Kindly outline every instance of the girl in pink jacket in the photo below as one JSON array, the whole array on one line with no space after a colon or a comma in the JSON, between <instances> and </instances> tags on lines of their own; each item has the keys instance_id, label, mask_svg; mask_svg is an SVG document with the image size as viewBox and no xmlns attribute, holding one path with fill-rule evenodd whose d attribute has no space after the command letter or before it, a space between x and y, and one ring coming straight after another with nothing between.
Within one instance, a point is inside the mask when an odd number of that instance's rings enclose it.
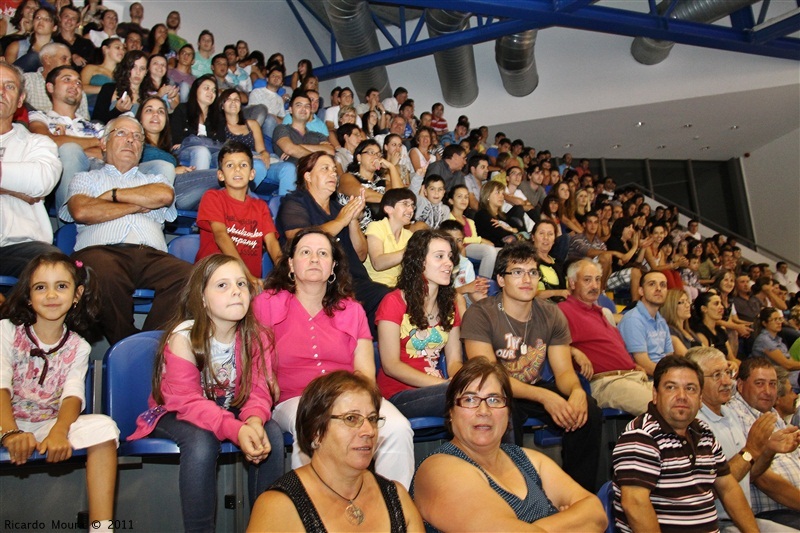
<instances>
[{"instance_id":1,"label":"girl in pink jacket","mask_svg":"<svg viewBox=\"0 0 800 533\"><path fill-rule=\"evenodd\" d=\"M181 453L179 481L184 527L186 531L214 531L216 503L216 464L221 441L228 440L239 446L249 463L249 495L251 503L283 473L283 436L278 426L271 418L271 407L278 394L272 366L274 357L271 331L256 323L249 305L256 289L248 280L245 266L239 259L217 254L209 256L197 263L183 292L178 314L167 329L154 364L153 389L149 410L138 417L136 431L129 438L166 438L176 441Z\"/></svg>"}]
</instances>

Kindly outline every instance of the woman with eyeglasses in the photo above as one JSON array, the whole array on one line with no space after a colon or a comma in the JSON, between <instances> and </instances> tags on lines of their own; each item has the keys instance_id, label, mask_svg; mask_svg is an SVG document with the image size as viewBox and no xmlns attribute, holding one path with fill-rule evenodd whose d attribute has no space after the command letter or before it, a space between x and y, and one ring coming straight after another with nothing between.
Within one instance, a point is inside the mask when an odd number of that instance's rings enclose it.
<instances>
[{"instance_id":1,"label":"woman with eyeglasses","mask_svg":"<svg viewBox=\"0 0 800 533\"><path fill-rule=\"evenodd\" d=\"M338 241L318 227L309 227L297 231L286 245L284 254L266 280L264 291L253 300L256 319L271 328L274 335L274 346L279 363L276 374L281 394L273 415L282 430L293 434L298 439L296 419L302 393L315 377L339 370L355 373L374 383L376 373L372 338L364 309L354 298L353 283L346 253ZM414 466L413 433L409 423L390 402L384 402L380 409L387 420L387 426L371 451L375 456L376 472L406 485L410 484ZM291 458L293 469L309 463L308 450L294 445Z\"/></svg>"},{"instance_id":2,"label":"woman with eyeglasses","mask_svg":"<svg viewBox=\"0 0 800 533\"><path fill-rule=\"evenodd\" d=\"M389 162L382 154L380 144L371 138L360 142L353 153L353 160L347 168L347 172L341 176L338 188L339 195L338 200L340 205L346 205L350 197L359 196L363 190L367 207L360 219L361 228L364 232L368 224L374 219L378 212L381 199L386 190L394 188L402 188L403 184L396 166Z\"/></svg>"},{"instance_id":3,"label":"woman with eyeglasses","mask_svg":"<svg viewBox=\"0 0 800 533\"><path fill-rule=\"evenodd\" d=\"M377 380L381 393L407 417L445 416L444 399L447 384L447 376L455 373L461 365L460 317L456 307L456 293L452 277L454 266L459 262L459 253L454 241L444 232L437 230L419 230L412 235L402 256L402 261L396 289L384 298L376 315L381 366Z\"/></svg>"},{"instance_id":4,"label":"woman with eyeglasses","mask_svg":"<svg viewBox=\"0 0 800 533\"><path fill-rule=\"evenodd\" d=\"M394 533L424 531L421 518L405 488L399 483L373 473L369 469L385 419L380 413L382 402L375 384L361 375L336 371L313 380L303 393L297 416L298 432L295 445L311 458L309 463L286 474L256 500L247 531L385 531Z\"/></svg>"},{"instance_id":5,"label":"woman with eyeglasses","mask_svg":"<svg viewBox=\"0 0 800 533\"><path fill-rule=\"evenodd\" d=\"M754 332L756 336L750 357L767 357L775 366L779 366L789 371L789 380L795 392L800 390L798 379L800 372L800 362L792 358L786 345L779 335L783 325L784 318L781 311L772 307L762 309L754 324Z\"/></svg>"},{"instance_id":6,"label":"woman with eyeglasses","mask_svg":"<svg viewBox=\"0 0 800 533\"><path fill-rule=\"evenodd\" d=\"M604 531L607 525L606 515L598 498L580 486L547 456L536 451L501 442L509 426L512 394L510 379L504 367L483 357L468 360L453 378L446 392L446 427L454 438L440 447L420 465L415 476L412 493L415 503L426 523L440 531L521 531L533 526L542 531ZM480 507L475 512L464 512L471 501Z\"/></svg>"}]
</instances>

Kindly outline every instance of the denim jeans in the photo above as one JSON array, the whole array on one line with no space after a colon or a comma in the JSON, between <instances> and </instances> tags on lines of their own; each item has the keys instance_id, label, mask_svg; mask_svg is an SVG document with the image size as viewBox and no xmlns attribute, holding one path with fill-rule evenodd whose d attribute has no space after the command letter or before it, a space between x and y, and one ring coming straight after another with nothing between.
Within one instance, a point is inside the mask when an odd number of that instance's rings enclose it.
<instances>
[{"instance_id":1,"label":"denim jeans","mask_svg":"<svg viewBox=\"0 0 800 533\"><path fill-rule=\"evenodd\" d=\"M56 191L56 207L59 211L69 198L69 194L68 190L71 181L75 175L80 172L85 172L102 168L105 164L102 160L88 157L81 146L76 143L65 143L58 148L59 159L61 160L63 169L62 176Z\"/></svg>"},{"instance_id":2,"label":"denim jeans","mask_svg":"<svg viewBox=\"0 0 800 533\"><path fill-rule=\"evenodd\" d=\"M429 417L445 417L445 395L449 382L435 385L410 389L396 393L389 400L406 418Z\"/></svg>"},{"instance_id":3,"label":"denim jeans","mask_svg":"<svg viewBox=\"0 0 800 533\"><path fill-rule=\"evenodd\" d=\"M165 438L175 441L180 449L179 486L184 527L186 532L215 532L216 492L216 464L220 449L220 442L212 432L200 428L191 423L178 420L174 411L163 416L151 434L152 438ZM264 491L283 474L283 454L284 448L282 432L276 423L271 420L264 425L272 450L267 459L258 465L249 465L248 487L251 507L258 495Z\"/></svg>"},{"instance_id":4,"label":"denim jeans","mask_svg":"<svg viewBox=\"0 0 800 533\"><path fill-rule=\"evenodd\" d=\"M294 164L290 162L280 162L276 163L272 163L266 172L266 175L259 181L258 172L254 181L256 193L265 193L276 185L278 186L278 196L284 196L290 192L295 190L296 184L296 168Z\"/></svg>"},{"instance_id":5,"label":"denim jeans","mask_svg":"<svg viewBox=\"0 0 800 533\"><path fill-rule=\"evenodd\" d=\"M187 210L196 211L204 193L209 190L220 188L220 183L217 177L217 171L213 169L206 169L204 170L197 170L176 175L174 184L176 208L180 210Z\"/></svg>"},{"instance_id":6,"label":"denim jeans","mask_svg":"<svg viewBox=\"0 0 800 533\"><path fill-rule=\"evenodd\" d=\"M167 161L159 160L152 160L139 164L139 171L145 174L163 175L169 181L170 185L174 185L175 177L175 166Z\"/></svg>"},{"instance_id":7,"label":"denim jeans","mask_svg":"<svg viewBox=\"0 0 800 533\"><path fill-rule=\"evenodd\" d=\"M180 149L178 156L179 161L181 165L195 167L196 170L204 170L212 168L216 168L216 163L213 159L211 151L207 146L191 146Z\"/></svg>"}]
</instances>

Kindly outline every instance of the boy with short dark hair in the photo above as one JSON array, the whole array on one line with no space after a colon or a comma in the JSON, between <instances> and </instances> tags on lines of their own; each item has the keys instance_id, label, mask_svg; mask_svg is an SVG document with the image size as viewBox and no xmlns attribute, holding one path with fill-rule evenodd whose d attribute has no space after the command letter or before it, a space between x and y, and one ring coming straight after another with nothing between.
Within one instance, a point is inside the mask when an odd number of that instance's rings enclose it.
<instances>
[{"instance_id":1,"label":"boy with short dark hair","mask_svg":"<svg viewBox=\"0 0 800 533\"><path fill-rule=\"evenodd\" d=\"M417 202L416 217L417 221L425 222L431 229L438 229L441 223L449 218L450 209L443 201L446 191L443 176L432 174L425 177L423 181L421 190L417 197Z\"/></svg>"},{"instance_id":2,"label":"boy with short dark hair","mask_svg":"<svg viewBox=\"0 0 800 533\"><path fill-rule=\"evenodd\" d=\"M254 179L255 174L251 150L239 141L227 141L218 153L218 179L224 183L224 188L208 190L203 196L198 209L197 225L200 230L200 246L195 262L211 254L220 253L242 259L248 269L251 282L262 277L262 254L265 246L273 262L277 262L281 255L277 231L267 205L263 200L248 195L250 182Z\"/></svg>"}]
</instances>

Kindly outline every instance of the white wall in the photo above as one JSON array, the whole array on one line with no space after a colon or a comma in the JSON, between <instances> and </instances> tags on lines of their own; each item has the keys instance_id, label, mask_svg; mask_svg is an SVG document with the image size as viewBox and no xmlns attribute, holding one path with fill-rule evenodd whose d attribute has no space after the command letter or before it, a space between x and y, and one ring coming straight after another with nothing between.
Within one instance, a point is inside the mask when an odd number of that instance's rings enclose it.
<instances>
[{"instance_id":1,"label":"white wall","mask_svg":"<svg viewBox=\"0 0 800 533\"><path fill-rule=\"evenodd\" d=\"M800 128L781 137L753 152L750 157L742 159L756 242L761 246L778 253L796 264L800 264Z\"/></svg>"}]
</instances>

